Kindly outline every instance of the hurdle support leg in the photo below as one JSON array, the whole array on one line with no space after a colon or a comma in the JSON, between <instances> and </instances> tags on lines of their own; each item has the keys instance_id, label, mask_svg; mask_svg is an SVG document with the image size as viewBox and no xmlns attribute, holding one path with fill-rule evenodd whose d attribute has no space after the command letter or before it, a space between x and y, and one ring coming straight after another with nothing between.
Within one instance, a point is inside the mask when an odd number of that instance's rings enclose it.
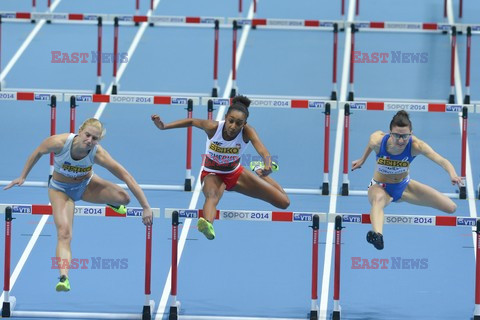
<instances>
[{"instance_id":1,"label":"hurdle support leg","mask_svg":"<svg viewBox=\"0 0 480 320\"><path fill-rule=\"evenodd\" d=\"M324 136L324 175L322 187L322 195L328 195L329 193L329 182L328 178L329 166L329 152L330 130L330 116L331 108L330 103L326 103L325 108L325 123L324 127L325 131Z\"/></svg>"},{"instance_id":2,"label":"hurdle support leg","mask_svg":"<svg viewBox=\"0 0 480 320\"><path fill-rule=\"evenodd\" d=\"M318 297L318 244L319 234L318 236L319 230L319 215L315 214L313 217L313 225L310 227L313 229L312 252L312 280L311 289L312 287L311 296L311 310L309 316L309 320L318 320L318 303L317 305Z\"/></svg>"},{"instance_id":3,"label":"hurdle support leg","mask_svg":"<svg viewBox=\"0 0 480 320\"><path fill-rule=\"evenodd\" d=\"M187 130L187 139L186 162L186 174L184 186L184 191L192 191L192 185L193 179L191 174L192 162L192 127L188 127ZM187 118L191 119L193 115L193 100L189 98L187 105Z\"/></svg>"},{"instance_id":4,"label":"hurdle support leg","mask_svg":"<svg viewBox=\"0 0 480 320\"><path fill-rule=\"evenodd\" d=\"M344 116L345 114L344 123L344 156L343 181L342 188L341 192L342 196L348 196L349 194L348 168L348 159L349 141L349 137L350 115L350 109L349 104L345 104L344 109Z\"/></svg>"},{"instance_id":5,"label":"hurdle support leg","mask_svg":"<svg viewBox=\"0 0 480 320\"><path fill-rule=\"evenodd\" d=\"M15 306L15 297L10 296L10 269L11 247L11 240L12 220L13 220L11 207L7 207L5 210L5 247L4 270L4 301L2 305L1 314L2 318L6 318L10 317L13 310Z\"/></svg>"},{"instance_id":6,"label":"hurdle support leg","mask_svg":"<svg viewBox=\"0 0 480 320\"><path fill-rule=\"evenodd\" d=\"M461 173L462 183L459 188L459 198L462 199L466 199L467 197L466 184L466 158L467 136L468 113L468 109L465 105L462 109L462 136L461 159Z\"/></svg>"},{"instance_id":7,"label":"hurdle support leg","mask_svg":"<svg viewBox=\"0 0 480 320\"><path fill-rule=\"evenodd\" d=\"M172 211L172 250L171 273L171 294L170 299L169 320L178 320L178 317L180 309L180 303L176 300L177 292L177 263L178 257L177 259L178 251L178 234L179 216L178 211Z\"/></svg>"},{"instance_id":8,"label":"hurdle support leg","mask_svg":"<svg viewBox=\"0 0 480 320\"><path fill-rule=\"evenodd\" d=\"M334 303L332 315L332 320L341 320L340 294L340 275L341 253L341 230L343 229L342 224L342 216L338 215L335 218L335 252L334 287L334 295L333 299Z\"/></svg>"},{"instance_id":9,"label":"hurdle support leg","mask_svg":"<svg viewBox=\"0 0 480 320\"><path fill-rule=\"evenodd\" d=\"M236 20L234 20L233 23L233 35L232 56L232 88L230 94L230 98L234 98L237 94L236 77L236 57L237 39L237 35L238 25Z\"/></svg>"},{"instance_id":10,"label":"hurdle support leg","mask_svg":"<svg viewBox=\"0 0 480 320\"><path fill-rule=\"evenodd\" d=\"M473 319L476 320L480 320L480 255L480 219L477 219L476 224L476 230L474 231L476 234L476 259L475 282L475 300L474 315Z\"/></svg>"},{"instance_id":11,"label":"hurdle support leg","mask_svg":"<svg viewBox=\"0 0 480 320\"><path fill-rule=\"evenodd\" d=\"M455 102L455 93L454 89L455 83L455 56L456 44L457 30L455 26L452 27L451 44L451 81L450 86L451 86L449 98L448 97L449 104L454 104Z\"/></svg>"}]
</instances>

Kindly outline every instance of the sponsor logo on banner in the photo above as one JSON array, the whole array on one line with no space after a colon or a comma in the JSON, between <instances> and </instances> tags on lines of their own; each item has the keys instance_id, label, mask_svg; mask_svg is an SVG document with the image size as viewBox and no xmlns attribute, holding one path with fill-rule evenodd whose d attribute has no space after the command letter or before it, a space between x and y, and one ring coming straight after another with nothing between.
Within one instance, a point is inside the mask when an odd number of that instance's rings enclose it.
<instances>
[{"instance_id":1,"label":"sponsor logo on banner","mask_svg":"<svg viewBox=\"0 0 480 320\"><path fill-rule=\"evenodd\" d=\"M128 22L133 21L133 16L117 16L119 21L126 21Z\"/></svg>"},{"instance_id":2,"label":"sponsor logo on banner","mask_svg":"<svg viewBox=\"0 0 480 320\"><path fill-rule=\"evenodd\" d=\"M6 13L2 13L1 16L3 18L16 18L16 13L12 12L13 13L7 12Z\"/></svg>"},{"instance_id":3,"label":"sponsor logo on banner","mask_svg":"<svg viewBox=\"0 0 480 320\"><path fill-rule=\"evenodd\" d=\"M221 211L221 215L220 219L227 220L252 220L271 221L270 212L257 212L237 211Z\"/></svg>"},{"instance_id":4,"label":"sponsor logo on banner","mask_svg":"<svg viewBox=\"0 0 480 320\"><path fill-rule=\"evenodd\" d=\"M319 25L321 27L333 27L334 23L335 22L320 22Z\"/></svg>"},{"instance_id":5,"label":"sponsor logo on banner","mask_svg":"<svg viewBox=\"0 0 480 320\"><path fill-rule=\"evenodd\" d=\"M222 105L225 106L229 106L230 104L230 99L213 99L213 104L217 106L219 105L222 106Z\"/></svg>"},{"instance_id":6,"label":"sponsor logo on banner","mask_svg":"<svg viewBox=\"0 0 480 320\"><path fill-rule=\"evenodd\" d=\"M286 107L286 108L290 107L290 100L280 100L262 99L252 99L251 106L260 107Z\"/></svg>"},{"instance_id":7,"label":"sponsor logo on banner","mask_svg":"<svg viewBox=\"0 0 480 320\"><path fill-rule=\"evenodd\" d=\"M127 212L126 215L132 217L141 217L143 213L143 210L141 209L127 208Z\"/></svg>"},{"instance_id":8,"label":"sponsor logo on banner","mask_svg":"<svg viewBox=\"0 0 480 320\"><path fill-rule=\"evenodd\" d=\"M343 215L342 220L344 221L342 222L353 223L361 223L362 221L361 215Z\"/></svg>"},{"instance_id":9,"label":"sponsor logo on banner","mask_svg":"<svg viewBox=\"0 0 480 320\"><path fill-rule=\"evenodd\" d=\"M384 106L384 110L387 111L397 111L401 110L412 111L428 111L428 105L426 104L413 104L393 103L385 103Z\"/></svg>"},{"instance_id":10,"label":"sponsor logo on banner","mask_svg":"<svg viewBox=\"0 0 480 320\"><path fill-rule=\"evenodd\" d=\"M293 217L293 221L302 221L300 222L307 221L312 221L313 219L313 215L310 213L294 213Z\"/></svg>"},{"instance_id":11,"label":"sponsor logo on banner","mask_svg":"<svg viewBox=\"0 0 480 320\"><path fill-rule=\"evenodd\" d=\"M32 209L31 206L19 205L15 205L13 206L12 207L12 213L15 213L28 214L32 213Z\"/></svg>"},{"instance_id":12,"label":"sponsor logo on banner","mask_svg":"<svg viewBox=\"0 0 480 320\"><path fill-rule=\"evenodd\" d=\"M386 216L385 218L385 222L389 224L411 224L430 225L435 225L435 218L426 216L424 217L399 216L398 216Z\"/></svg>"},{"instance_id":13,"label":"sponsor logo on banner","mask_svg":"<svg viewBox=\"0 0 480 320\"><path fill-rule=\"evenodd\" d=\"M303 26L304 24L303 20L282 20L270 19L266 21L268 25L283 26Z\"/></svg>"},{"instance_id":14,"label":"sponsor logo on banner","mask_svg":"<svg viewBox=\"0 0 480 320\"><path fill-rule=\"evenodd\" d=\"M210 24L214 24L216 19L214 18L201 18L200 23Z\"/></svg>"},{"instance_id":15,"label":"sponsor logo on banner","mask_svg":"<svg viewBox=\"0 0 480 320\"><path fill-rule=\"evenodd\" d=\"M325 102L317 101L309 101L309 105L308 106L309 108L313 108L317 109L324 108Z\"/></svg>"},{"instance_id":16,"label":"sponsor logo on banner","mask_svg":"<svg viewBox=\"0 0 480 320\"><path fill-rule=\"evenodd\" d=\"M476 218L472 218L466 217L465 218L461 217L457 217L457 225L460 226L476 226Z\"/></svg>"},{"instance_id":17,"label":"sponsor logo on banner","mask_svg":"<svg viewBox=\"0 0 480 320\"><path fill-rule=\"evenodd\" d=\"M98 17L101 17L98 15L84 15L83 18L83 20L98 20Z\"/></svg>"},{"instance_id":18,"label":"sponsor logo on banner","mask_svg":"<svg viewBox=\"0 0 480 320\"><path fill-rule=\"evenodd\" d=\"M93 99L92 95L75 95L75 98L77 102L92 102Z\"/></svg>"},{"instance_id":19,"label":"sponsor logo on banner","mask_svg":"<svg viewBox=\"0 0 480 320\"><path fill-rule=\"evenodd\" d=\"M351 102L353 103L349 103L350 109L362 110L366 110L367 108L367 104L363 102L356 102L358 103Z\"/></svg>"},{"instance_id":20,"label":"sponsor logo on banner","mask_svg":"<svg viewBox=\"0 0 480 320\"><path fill-rule=\"evenodd\" d=\"M105 214L105 212L104 208L100 207L75 207L75 209L74 214L79 215L98 216L104 216Z\"/></svg>"},{"instance_id":21,"label":"sponsor logo on banner","mask_svg":"<svg viewBox=\"0 0 480 320\"><path fill-rule=\"evenodd\" d=\"M34 96L34 100L37 101L49 101L51 99L51 95L49 94L35 94Z\"/></svg>"},{"instance_id":22,"label":"sponsor logo on banner","mask_svg":"<svg viewBox=\"0 0 480 320\"><path fill-rule=\"evenodd\" d=\"M188 100L189 99L185 98L172 97L171 102L172 105L186 105L188 104Z\"/></svg>"},{"instance_id":23,"label":"sponsor logo on banner","mask_svg":"<svg viewBox=\"0 0 480 320\"><path fill-rule=\"evenodd\" d=\"M113 103L135 103L142 104L142 103L146 104L150 104L153 102L153 98L150 96L138 96L118 95L111 95L110 98L110 102Z\"/></svg>"},{"instance_id":24,"label":"sponsor logo on banner","mask_svg":"<svg viewBox=\"0 0 480 320\"><path fill-rule=\"evenodd\" d=\"M368 28L370 27L370 23L368 22L365 22L361 23L355 23L355 27L360 28Z\"/></svg>"},{"instance_id":25,"label":"sponsor logo on banner","mask_svg":"<svg viewBox=\"0 0 480 320\"><path fill-rule=\"evenodd\" d=\"M447 105L446 107L446 111L449 112L461 112L463 107L461 106L463 105Z\"/></svg>"},{"instance_id":26,"label":"sponsor logo on banner","mask_svg":"<svg viewBox=\"0 0 480 320\"><path fill-rule=\"evenodd\" d=\"M0 91L0 100L16 100L16 94L14 93L1 93Z\"/></svg>"},{"instance_id":27,"label":"sponsor logo on banner","mask_svg":"<svg viewBox=\"0 0 480 320\"><path fill-rule=\"evenodd\" d=\"M182 218L197 218L198 216L198 211L196 210L179 210L179 217Z\"/></svg>"}]
</instances>

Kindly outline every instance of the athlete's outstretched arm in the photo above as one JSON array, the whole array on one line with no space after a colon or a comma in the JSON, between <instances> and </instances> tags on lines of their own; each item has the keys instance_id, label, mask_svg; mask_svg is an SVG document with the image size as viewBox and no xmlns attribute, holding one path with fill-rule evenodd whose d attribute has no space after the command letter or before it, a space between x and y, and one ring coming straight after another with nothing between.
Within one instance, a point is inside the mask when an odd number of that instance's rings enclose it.
<instances>
[{"instance_id":1,"label":"athlete's outstretched arm","mask_svg":"<svg viewBox=\"0 0 480 320\"><path fill-rule=\"evenodd\" d=\"M12 181L3 189L6 190L16 185L21 186L25 181L29 173L33 167L43 155L47 154L51 152L60 152L62 149L65 142L66 137L65 133L60 135L54 135L47 138L38 146L28 158L20 176Z\"/></svg>"},{"instance_id":2,"label":"athlete's outstretched arm","mask_svg":"<svg viewBox=\"0 0 480 320\"><path fill-rule=\"evenodd\" d=\"M145 195L143 191L138 184L131 174L119 163L111 157L111 156L104 148L99 145L95 157L95 162L108 170L118 178L124 182L132 192L136 198L143 209L143 219L144 223L148 225L152 224L152 213L151 208Z\"/></svg>"},{"instance_id":3,"label":"athlete's outstretched arm","mask_svg":"<svg viewBox=\"0 0 480 320\"><path fill-rule=\"evenodd\" d=\"M352 161L352 167L351 169L352 171L360 168L365 162L372 151L376 151L378 153L379 149L379 145L384 134L380 131L376 131L370 136L369 141L362 157L359 159Z\"/></svg>"},{"instance_id":4,"label":"athlete's outstretched arm","mask_svg":"<svg viewBox=\"0 0 480 320\"><path fill-rule=\"evenodd\" d=\"M262 175L267 175L271 173L272 172L271 168L272 158L268 150L263 143L256 132L254 128L247 124L244 128L246 135L251 142L257 152L262 158L264 163L264 167L262 171Z\"/></svg>"},{"instance_id":5,"label":"athlete's outstretched arm","mask_svg":"<svg viewBox=\"0 0 480 320\"><path fill-rule=\"evenodd\" d=\"M218 126L218 122L213 120L208 120L192 118L187 118L179 120L169 123L164 123L158 115L154 113L151 118L157 128L161 130L166 130L170 129L190 127L193 126L203 130L209 134L209 136L214 134Z\"/></svg>"},{"instance_id":6,"label":"athlete's outstretched arm","mask_svg":"<svg viewBox=\"0 0 480 320\"><path fill-rule=\"evenodd\" d=\"M451 181L453 185L457 184L462 186L462 179L457 175L456 171L451 162L437 153L433 148L423 141L417 138L416 137L413 146L415 152L421 154L425 156L442 167L449 175Z\"/></svg>"}]
</instances>

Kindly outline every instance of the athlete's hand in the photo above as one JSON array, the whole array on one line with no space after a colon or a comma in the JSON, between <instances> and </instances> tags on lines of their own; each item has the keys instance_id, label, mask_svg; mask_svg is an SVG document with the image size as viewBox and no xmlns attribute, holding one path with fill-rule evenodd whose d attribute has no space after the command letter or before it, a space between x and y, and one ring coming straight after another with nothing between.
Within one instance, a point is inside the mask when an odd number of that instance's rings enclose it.
<instances>
[{"instance_id":1,"label":"athlete's hand","mask_svg":"<svg viewBox=\"0 0 480 320\"><path fill-rule=\"evenodd\" d=\"M25 182L25 178L17 178L12 181L6 186L2 189L5 190L10 189L12 187L16 185L20 186Z\"/></svg>"},{"instance_id":2,"label":"athlete's hand","mask_svg":"<svg viewBox=\"0 0 480 320\"><path fill-rule=\"evenodd\" d=\"M142 217L142 221L146 226L151 225L152 225L153 221L153 217L151 208L147 208L146 210L144 207Z\"/></svg>"},{"instance_id":3,"label":"athlete's hand","mask_svg":"<svg viewBox=\"0 0 480 320\"><path fill-rule=\"evenodd\" d=\"M464 182L462 178L457 176L453 176L449 178L451 178L451 181L452 185L464 186Z\"/></svg>"},{"instance_id":4,"label":"athlete's hand","mask_svg":"<svg viewBox=\"0 0 480 320\"><path fill-rule=\"evenodd\" d=\"M272 173L272 171L271 166L266 166L262 169L257 170L257 173L259 170L259 174L262 176L267 176Z\"/></svg>"},{"instance_id":5,"label":"athlete's hand","mask_svg":"<svg viewBox=\"0 0 480 320\"><path fill-rule=\"evenodd\" d=\"M164 130L165 128L165 126L163 122L158 115L155 114L151 116L152 121L153 121L157 128L161 129L159 130Z\"/></svg>"},{"instance_id":6,"label":"athlete's hand","mask_svg":"<svg viewBox=\"0 0 480 320\"><path fill-rule=\"evenodd\" d=\"M351 171L353 171L357 169L361 168L362 164L363 166L364 161L361 160L363 159L359 159L352 161L352 164Z\"/></svg>"}]
</instances>

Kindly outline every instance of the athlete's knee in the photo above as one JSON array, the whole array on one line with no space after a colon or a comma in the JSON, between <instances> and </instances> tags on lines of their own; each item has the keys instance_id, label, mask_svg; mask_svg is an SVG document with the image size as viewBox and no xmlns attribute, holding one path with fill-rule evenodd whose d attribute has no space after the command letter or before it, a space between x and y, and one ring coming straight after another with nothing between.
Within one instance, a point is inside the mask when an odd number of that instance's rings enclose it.
<instances>
[{"instance_id":1,"label":"athlete's knee","mask_svg":"<svg viewBox=\"0 0 480 320\"><path fill-rule=\"evenodd\" d=\"M216 190L205 190L204 193L205 197L207 200L218 201L220 198L220 193Z\"/></svg>"},{"instance_id":2,"label":"athlete's knee","mask_svg":"<svg viewBox=\"0 0 480 320\"><path fill-rule=\"evenodd\" d=\"M117 196L118 196L118 200L119 204L126 205L128 205L130 202L130 196L124 189L120 190Z\"/></svg>"},{"instance_id":3,"label":"athlete's knee","mask_svg":"<svg viewBox=\"0 0 480 320\"><path fill-rule=\"evenodd\" d=\"M64 225L60 225L62 226L57 226L57 237L58 241L66 242L70 242L72 238L72 230L70 226Z\"/></svg>"},{"instance_id":4,"label":"athlete's knee","mask_svg":"<svg viewBox=\"0 0 480 320\"><path fill-rule=\"evenodd\" d=\"M456 212L457 207L456 203L450 200L450 201L446 207L444 211L447 213L448 213L452 214Z\"/></svg>"},{"instance_id":5,"label":"athlete's knee","mask_svg":"<svg viewBox=\"0 0 480 320\"><path fill-rule=\"evenodd\" d=\"M276 200L274 204L277 208L283 209L287 209L289 207L290 203L290 201L287 195L286 195L280 199Z\"/></svg>"}]
</instances>

